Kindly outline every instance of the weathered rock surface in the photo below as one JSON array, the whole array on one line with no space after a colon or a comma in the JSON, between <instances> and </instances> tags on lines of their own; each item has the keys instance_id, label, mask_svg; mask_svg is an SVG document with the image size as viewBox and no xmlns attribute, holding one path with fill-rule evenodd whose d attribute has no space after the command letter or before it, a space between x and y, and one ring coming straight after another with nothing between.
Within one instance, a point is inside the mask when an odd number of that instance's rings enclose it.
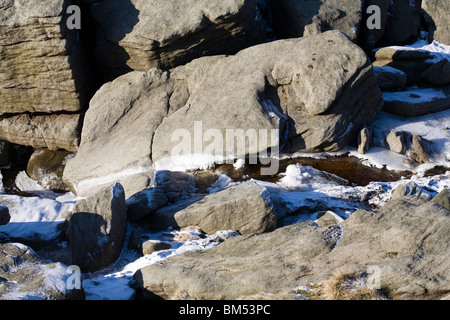
<instances>
[{"instance_id":1,"label":"weathered rock surface","mask_svg":"<svg viewBox=\"0 0 450 320\"><path fill-rule=\"evenodd\" d=\"M286 145L285 151L296 152L336 151L354 141L361 126L370 121L382 107L383 101L370 62L364 52L339 31L331 31L318 36L273 42L246 49L233 56L218 56L201 58L167 72L156 69L145 72L131 72L102 87L93 98L85 117L80 147L76 157L69 161L64 172L64 180L73 187L77 194L92 185L98 185L106 176L111 182L133 172L139 172L155 165L158 171L179 164L179 156L193 156L197 163L206 159L209 163L231 157L241 157L247 154L255 154ZM226 148L227 130L246 134L251 130L257 134L262 130L268 132L265 140L262 134L259 143L244 142L243 147ZM272 133L278 128L280 137ZM215 141L206 145L208 139Z\"/></svg>"},{"instance_id":2,"label":"weathered rock surface","mask_svg":"<svg viewBox=\"0 0 450 320\"><path fill-rule=\"evenodd\" d=\"M199 201L176 213L174 219L179 227L198 226L206 233L211 234L221 230L234 230L242 234L262 233L272 231L276 228L276 217L271 205L269 196L263 187L259 186L253 182L249 182L209 195Z\"/></svg>"},{"instance_id":3,"label":"weathered rock surface","mask_svg":"<svg viewBox=\"0 0 450 320\"><path fill-rule=\"evenodd\" d=\"M67 159L73 156L73 153L63 150L58 150L54 151L46 149L37 149L31 156L28 162L26 171L29 177L39 182L40 185L45 188L51 190L68 191L67 187L64 183L62 179L63 172Z\"/></svg>"},{"instance_id":4,"label":"weathered rock surface","mask_svg":"<svg viewBox=\"0 0 450 320\"><path fill-rule=\"evenodd\" d=\"M82 287L76 289L76 281L72 281L70 278L73 273L69 271L68 267L60 263L49 263L40 259L30 247L17 243L8 243L6 244L0 244L0 282L0 300L84 300L85 293Z\"/></svg>"},{"instance_id":5,"label":"weathered rock surface","mask_svg":"<svg viewBox=\"0 0 450 320\"><path fill-rule=\"evenodd\" d=\"M75 152L78 148L82 123L82 118L80 114L66 115L44 115L34 116L27 114L23 114L10 117L5 117L0 119L0 139L6 140L13 143L21 145L31 146L35 148L47 148L51 150L55 150L62 149Z\"/></svg>"},{"instance_id":6,"label":"weathered rock surface","mask_svg":"<svg viewBox=\"0 0 450 320\"><path fill-rule=\"evenodd\" d=\"M57 0L51 0L44 3L37 1L6 0L1 2L0 9L0 114L31 112L47 113L63 111L75 112L84 108L86 96L90 86L89 69L85 63L83 49L77 30L69 30L66 25L67 16L66 11L73 1Z\"/></svg>"},{"instance_id":7,"label":"weathered rock surface","mask_svg":"<svg viewBox=\"0 0 450 320\"><path fill-rule=\"evenodd\" d=\"M422 6L424 17L431 32L431 38L443 44L450 45L450 3L445 0L422 0Z\"/></svg>"},{"instance_id":8,"label":"weathered rock surface","mask_svg":"<svg viewBox=\"0 0 450 320\"><path fill-rule=\"evenodd\" d=\"M375 266L379 273L379 288L391 299L437 299L447 296L450 291L448 254L450 250L448 229L450 225L450 211L440 206L417 198L406 197L401 199L391 201L378 212L357 211L348 219L338 225L318 227L310 221L281 228L266 234L241 236L227 240L222 244L210 250L183 254L167 259L162 263L143 268L135 274L134 279L149 293L168 299L190 298L195 299L239 299L273 294L290 296L298 286L314 287L316 299L325 297L324 284L339 271L356 274L367 283L368 275Z\"/></svg>"},{"instance_id":9,"label":"weathered rock surface","mask_svg":"<svg viewBox=\"0 0 450 320\"><path fill-rule=\"evenodd\" d=\"M404 116L411 117L421 116L446 110L450 107L450 86L445 87L429 88L407 87L402 91L394 92L384 92L383 97L385 102L383 107L383 111Z\"/></svg>"},{"instance_id":10,"label":"weathered rock surface","mask_svg":"<svg viewBox=\"0 0 450 320\"><path fill-rule=\"evenodd\" d=\"M439 194L435 196L432 200L432 202L444 207L445 208L449 210L450 210L450 193L448 189L446 188L439 192Z\"/></svg>"},{"instance_id":11,"label":"weathered rock surface","mask_svg":"<svg viewBox=\"0 0 450 320\"><path fill-rule=\"evenodd\" d=\"M421 80L432 85L436 86L449 85L450 83L450 62L446 59L444 59L438 63L434 64L424 71L421 75Z\"/></svg>"},{"instance_id":12,"label":"weathered rock surface","mask_svg":"<svg viewBox=\"0 0 450 320\"><path fill-rule=\"evenodd\" d=\"M119 183L111 187L106 189L88 198L78 201L75 205L72 212L68 218L69 222L68 235L72 252L72 263L80 267L83 272L93 272L108 266L115 262L121 253L125 238L127 227L125 199L125 194L123 188Z\"/></svg>"},{"instance_id":13,"label":"weathered rock surface","mask_svg":"<svg viewBox=\"0 0 450 320\"><path fill-rule=\"evenodd\" d=\"M333 0L320 0L316 1L300 0L280 0L272 2L274 28L278 37L283 38L293 38L314 35L331 30L339 30L347 34L353 40L357 39L362 16L362 8L361 1L355 0L347 0L343 1Z\"/></svg>"},{"instance_id":14,"label":"weathered rock surface","mask_svg":"<svg viewBox=\"0 0 450 320\"><path fill-rule=\"evenodd\" d=\"M378 84L381 90L385 91L386 90L390 90L398 88L406 85L408 80L406 73L400 70L387 66L381 67L374 67L374 72L377 78Z\"/></svg>"},{"instance_id":15,"label":"weathered rock surface","mask_svg":"<svg viewBox=\"0 0 450 320\"><path fill-rule=\"evenodd\" d=\"M120 75L131 70L146 71L154 67L169 69L186 63L196 58L207 55L224 54L233 54L244 48L264 41L265 34L258 6L256 0L229 0L217 2L192 0L178 0L174 1L154 0L133 0L129 1L113 0L98 2L92 5L92 13L97 23L99 31L96 50L98 62L102 64L106 72L115 76Z\"/></svg>"}]
</instances>

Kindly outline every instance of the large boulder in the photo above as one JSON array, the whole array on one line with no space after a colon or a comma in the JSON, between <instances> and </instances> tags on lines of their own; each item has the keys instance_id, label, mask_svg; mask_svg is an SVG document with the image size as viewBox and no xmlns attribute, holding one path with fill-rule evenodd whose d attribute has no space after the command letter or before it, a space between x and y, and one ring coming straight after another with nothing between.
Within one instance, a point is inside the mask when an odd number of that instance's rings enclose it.
<instances>
[{"instance_id":1,"label":"large boulder","mask_svg":"<svg viewBox=\"0 0 450 320\"><path fill-rule=\"evenodd\" d=\"M0 300L85 300L85 295L81 281L81 274L77 274L77 269L72 269L60 263L50 263L44 260L40 259L32 249L19 243L7 243L5 244L0 244L0 277Z\"/></svg>"},{"instance_id":2,"label":"large boulder","mask_svg":"<svg viewBox=\"0 0 450 320\"><path fill-rule=\"evenodd\" d=\"M207 196L201 200L176 213L174 219L179 227L198 226L206 233L211 234L221 230L234 230L242 234L247 234L260 233L272 231L276 228L276 217L271 205L270 197L267 191L262 187L253 182L248 182Z\"/></svg>"},{"instance_id":3,"label":"large boulder","mask_svg":"<svg viewBox=\"0 0 450 320\"><path fill-rule=\"evenodd\" d=\"M66 24L68 16L66 12L72 1L60 0L52 0L44 2L34 1L7 0L0 2L0 114L29 112L50 113L62 111L69 112L79 111L84 108L90 84L89 70L84 59L83 47L77 30L70 30Z\"/></svg>"},{"instance_id":4,"label":"large boulder","mask_svg":"<svg viewBox=\"0 0 450 320\"><path fill-rule=\"evenodd\" d=\"M172 68L204 55L225 54L233 54L244 48L264 41L265 34L261 17L256 0L228 0L224 1L192 0L177 0L173 1L157 0L133 0L129 1L112 0L98 2L92 5L92 14L98 25L98 35L96 52L98 61L110 77L119 75L131 70L146 71L154 67L165 69Z\"/></svg>"},{"instance_id":5,"label":"large boulder","mask_svg":"<svg viewBox=\"0 0 450 320\"><path fill-rule=\"evenodd\" d=\"M273 19L273 23L276 35L281 38L291 38L314 35L331 30L339 30L346 33L352 40L357 40L362 17L362 6L360 0L319 0L315 1L301 0L278 0L272 1Z\"/></svg>"},{"instance_id":6,"label":"large boulder","mask_svg":"<svg viewBox=\"0 0 450 320\"><path fill-rule=\"evenodd\" d=\"M80 134L82 123L82 116L78 114L46 115L38 115L34 116L29 114L22 114L9 117L0 118L0 138L13 143L21 145L31 146L35 148L47 148L51 150L55 150L62 149L70 151L77 151L80 139Z\"/></svg>"},{"instance_id":7,"label":"large boulder","mask_svg":"<svg viewBox=\"0 0 450 320\"><path fill-rule=\"evenodd\" d=\"M358 211L345 221L319 226L309 221L277 229L273 232L260 235L246 235L233 238L210 250L182 254L166 259L164 263L148 266L135 273L134 278L144 291L152 295L168 299L188 298L193 299L242 299L268 296L292 298L294 294L314 299L354 297L353 299L367 298L364 294L369 289L373 289L369 298L410 299L437 299L447 296L450 290L449 271L450 236L448 230L450 223L450 210L421 199L407 197L391 201L377 212ZM339 279L349 281L342 287L349 293L345 296L337 283Z\"/></svg>"},{"instance_id":8,"label":"large boulder","mask_svg":"<svg viewBox=\"0 0 450 320\"><path fill-rule=\"evenodd\" d=\"M422 4L423 14L429 29L431 32L431 38L441 43L446 45L450 45L450 5L449 1L443 0L422 0Z\"/></svg>"},{"instance_id":9,"label":"large boulder","mask_svg":"<svg viewBox=\"0 0 450 320\"><path fill-rule=\"evenodd\" d=\"M189 166L196 168L201 165L258 154L267 154L284 146L287 152L337 151L354 140L361 126L371 121L384 104L370 62L364 52L339 31L331 31L317 36L272 42L246 49L233 56L204 57L166 72L156 69L145 72L131 72L102 87L93 98L85 117L80 147L76 157L68 161L63 177L77 193L82 192L106 179L112 181L132 172L138 172L153 166L160 170Z\"/></svg>"},{"instance_id":10,"label":"large boulder","mask_svg":"<svg viewBox=\"0 0 450 320\"><path fill-rule=\"evenodd\" d=\"M72 263L77 266L84 272L93 272L113 264L119 257L124 244L127 227L127 222L125 200L125 193L121 184L117 184L112 187L107 188L90 197L81 200L76 203L69 217L68 235L72 252Z\"/></svg>"}]
</instances>

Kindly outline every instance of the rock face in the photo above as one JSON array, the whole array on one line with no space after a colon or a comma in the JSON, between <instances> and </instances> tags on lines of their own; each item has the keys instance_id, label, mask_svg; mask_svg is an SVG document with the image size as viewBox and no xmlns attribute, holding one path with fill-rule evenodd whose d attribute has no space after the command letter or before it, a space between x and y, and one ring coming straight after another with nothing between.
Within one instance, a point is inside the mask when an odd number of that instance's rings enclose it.
<instances>
[{"instance_id":1,"label":"rock face","mask_svg":"<svg viewBox=\"0 0 450 320\"><path fill-rule=\"evenodd\" d=\"M76 114L72 115L44 115L34 116L27 114L23 114L0 119L0 138L16 144L30 146L37 148L47 148L51 150L63 149L70 151L77 151L80 139L80 134L82 123L82 117Z\"/></svg>"},{"instance_id":2,"label":"rock face","mask_svg":"<svg viewBox=\"0 0 450 320\"><path fill-rule=\"evenodd\" d=\"M87 189L86 185L106 176L111 180L127 174L131 171L138 172L155 165L158 170L171 169L181 161L179 156L208 162L257 154L285 146L284 152L297 152L336 151L353 141L361 126L370 121L382 107L383 101L370 62L362 50L352 43L340 31L330 31L318 36L288 40L282 40L249 48L233 56L204 57L167 72L152 68L149 72L131 72L102 87L93 98L85 117L80 147L76 157L68 162L63 177L77 193ZM237 144L232 140L237 134L248 135L254 132L258 143L245 139Z\"/></svg>"},{"instance_id":3,"label":"rock face","mask_svg":"<svg viewBox=\"0 0 450 320\"><path fill-rule=\"evenodd\" d=\"M133 0L129 1L113 0L98 2L92 5L92 13L98 25L97 59L103 66L106 72L115 76L122 74L131 70L146 71L154 67L165 69L172 68L204 55L227 54L233 54L244 48L264 41L265 35L257 1L253 0L228 0L219 2L188 0L165 1L161 0Z\"/></svg>"},{"instance_id":4,"label":"rock face","mask_svg":"<svg viewBox=\"0 0 450 320\"><path fill-rule=\"evenodd\" d=\"M264 195L268 196L262 187L252 182L248 182L207 196L201 200L176 213L174 219L179 227L198 226L206 233L211 234L221 230L234 230L242 234L262 233L272 231L276 228L276 216L272 209L269 199L265 199Z\"/></svg>"},{"instance_id":5,"label":"rock face","mask_svg":"<svg viewBox=\"0 0 450 320\"><path fill-rule=\"evenodd\" d=\"M106 189L90 197L77 202L69 218L68 234L72 253L72 263L80 267L83 272L92 272L108 266L115 262L120 255L124 242L127 228L125 198L125 194L123 188L119 183L111 187Z\"/></svg>"},{"instance_id":6,"label":"rock face","mask_svg":"<svg viewBox=\"0 0 450 320\"><path fill-rule=\"evenodd\" d=\"M233 238L208 251L182 254L142 269L135 274L134 279L149 293L168 299L176 299L182 296L194 299L238 299L260 297L264 294L291 295L299 286L314 287L316 299L326 297L325 285L338 271L356 275L356 279L367 283L375 277L379 284L371 284L392 299L438 299L448 295L450 290L448 253L450 249L448 229L450 222L450 211L440 206L417 198L406 197L390 202L377 213L358 211L345 221L338 225L317 226L308 221L278 229L274 232L257 236L249 235Z\"/></svg>"},{"instance_id":7,"label":"rock face","mask_svg":"<svg viewBox=\"0 0 450 320\"><path fill-rule=\"evenodd\" d=\"M32 249L24 245L17 243L8 243L6 244L0 244L0 281L0 300L84 300L85 294L81 286L77 289L76 282L72 282L70 278L71 273L67 266L60 263L50 263L40 260Z\"/></svg>"},{"instance_id":8,"label":"rock face","mask_svg":"<svg viewBox=\"0 0 450 320\"><path fill-rule=\"evenodd\" d=\"M67 16L65 12L72 1L58 0L50 0L45 3L34 1L7 0L1 2L0 7L0 114L10 113L36 112L45 113L64 111L75 112L84 108L86 94L90 87L89 72L84 61L82 44L78 36L77 30L69 30L66 25Z\"/></svg>"},{"instance_id":9,"label":"rock face","mask_svg":"<svg viewBox=\"0 0 450 320\"><path fill-rule=\"evenodd\" d=\"M450 21L449 17L450 13L450 2L443 0L422 0L422 6L426 22L432 33L431 37L435 40L446 45L450 45Z\"/></svg>"},{"instance_id":10,"label":"rock face","mask_svg":"<svg viewBox=\"0 0 450 320\"><path fill-rule=\"evenodd\" d=\"M362 8L361 1L357 0L347 0L343 1L335 0L320 0L316 1L300 0L281 0L277 1L272 1L274 28L278 37L285 38L293 38L314 35L331 30L339 30L346 33L353 41L357 38L362 16Z\"/></svg>"}]
</instances>

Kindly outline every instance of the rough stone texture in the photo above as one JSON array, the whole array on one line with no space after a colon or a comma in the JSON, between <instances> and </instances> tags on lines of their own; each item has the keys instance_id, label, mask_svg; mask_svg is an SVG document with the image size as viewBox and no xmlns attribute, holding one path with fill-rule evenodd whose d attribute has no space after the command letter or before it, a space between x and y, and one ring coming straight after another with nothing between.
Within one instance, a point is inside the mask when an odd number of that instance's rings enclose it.
<instances>
[{"instance_id":1,"label":"rough stone texture","mask_svg":"<svg viewBox=\"0 0 450 320\"><path fill-rule=\"evenodd\" d=\"M382 67L374 67L374 72L377 78L378 84L381 90L385 91L386 90L392 90L406 85L408 80L406 73L402 71L388 66Z\"/></svg>"},{"instance_id":2,"label":"rough stone texture","mask_svg":"<svg viewBox=\"0 0 450 320\"><path fill-rule=\"evenodd\" d=\"M34 116L27 114L24 114L15 116L2 118L0 120L0 139L6 140L16 144L30 146L37 148L46 148L53 150L62 149L75 152L78 148L80 137L80 133L82 122L82 117L76 114L72 115L46 115Z\"/></svg>"},{"instance_id":3,"label":"rough stone texture","mask_svg":"<svg viewBox=\"0 0 450 320\"><path fill-rule=\"evenodd\" d=\"M438 195L432 199L432 202L444 207L445 208L449 210L450 210L450 193L448 189L446 188L441 191L440 191Z\"/></svg>"},{"instance_id":4,"label":"rough stone texture","mask_svg":"<svg viewBox=\"0 0 450 320\"><path fill-rule=\"evenodd\" d=\"M64 150L58 150L54 151L46 149L37 149L31 156L28 162L26 171L29 177L38 181L41 186L47 189L63 191L69 191L62 179L63 171L68 158L73 156L73 154Z\"/></svg>"},{"instance_id":5,"label":"rough stone texture","mask_svg":"<svg viewBox=\"0 0 450 320\"><path fill-rule=\"evenodd\" d=\"M222 1L194 0L177 0L173 1L157 0L110 0L95 3L92 7L92 13L98 25L97 60L111 76L116 76L132 70L147 71L153 67L164 69L172 68L186 63L201 56L220 54L233 54L242 49L264 41L265 34L260 13L255 0L226 0Z\"/></svg>"},{"instance_id":6,"label":"rough stone texture","mask_svg":"<svg viewBox=\"0 0 450 320\"><path fill-rule=\"evenodd\" d=\"M445 0L422 0L422 6L424 17L431 32L431 39L435 40L443 44L450 45L450 2Z\"/></svg>"},{"instance_id":7,"label":"rough stone texture","mask_svg":"<svg viewBox=\"0 0 450 320\"><path fill-rule=\"evenodd\" d=\"M427 94L422 94L420 90L410 89L404 93L399 92L394 96L385 97L385 102L383 107L383 111L409 117L414 117L421 116L446 110L450 107L450 86L440 87L435 89L429 88L435 92L429 90ZM435 94L435 98L431 96L430 93Z\"/></svg>"},{"instance_id":8,"label":"rough stone texture","mask_svg":"<svg viewBox=\"0 0 450 320\"><path fill-rule=\"evenodd\" d=\"M264 188L252 182L249 182L209 195L199 201L176 213L174 218L179 227L198 226L206 233L211 234L221 230L234 230L242 234L261 233L275 230L276 224L276 217L269 202L264 197Z\"/></svg>"},{"instance_id":9,"label":"rough stone texture","mask_svg":"<svg viewBox=\"0 0 450 320\"><path fill-rule=\"evenodd\" d=\"M403 131L393 131L387 135L386 139L386 143L388 147L390 150L399 154L405 154L408 147L407 142L406 140L407 136Z\"/></svg>"},{"instance_id":10,"label":"rough stone texture","mask_svg":"<svg viewBox=\"0 0 450 320\"><path fill-rule=\"evenodd\" d=\"M70 278L71 274L66 266L60 263L49 263L40 259L32 249L24 245L17 243L9 243L5 244L0 244L0 282L0 300L85 300L85 291L81 288L76 288Z\"/></svg>"},{"instance_id":11,"label":"rough stone texture","mask_svg":"<svg viewBox=\"0 0 450 320\"><path fill-rule=\"evenodd\" d=\"M366 154L369 150L371 146L372 142L372 133L370 128L366 126L359 132L358 137L357 143L358 147L358 152L361 154Z\"/></svg>"},{"instance_id":12,"label":"rough stone texture","mask_svg":"<svg viewBox=\"0 0 450 320\"><path fill-rule=\"evenodd\" d=\"M105 177L111 181L147 169L153 165L159 170L179 164L179 156L193 157L197 164L206 158L207 162L256 154L285 145L285 151L299 152L336 151L354 141L361 126L371 121L384 104L369 60L364 52L339 31L329 31L318 36L288 40L282 40L249 48L233 56L218 56L201 58L167 72L155 68L147 72L131 72L103 86L92 99L85 117L80 147L76 157L67 162L63 179L78 193L100 184ZM247 139L243 143L235 143L234 148L226 148L227 134L231 130L244 133L265 131L267 137L261 136L257 144ZM214 141L213 148L204 141L211 135ZM127 152L122 151L126 145Z\"/></svg>"},{"instance_id":13,"label":"rough stone texture","mask_svg":"<svg viewBox=\"0 0 450 320\"><path fill-rule=\"evenodd\" d=\"M408 197L390 202L378 212L357 211L350 218L338 225L318 227L310 221L281 228L271 233L259 235L245 235L230 239L210 250L183 254L166 259L164 263L156 264L142 269L135 274L134 278L148 293L168 299L190 298L195 299L242 299L271 294L291 294L300 286L312 286L321 293L323 283L335 275L337 271L369 274L369 269L376 266L380 272L380 289L391 299L438 299L446 296L450 293L449 270L450 236L448 232L450 225L450 211L442 207L420 199Z\"/></svg>"},{"instance_id":14,"label":"rough stone texture","mask_svg":"<svg viewBox=\"0 0 450 320\"><path fill-rule=\"evenodd\" d=\"M422 74L434 64L426 60L434 58L433 54L425 51L411 50L395 47L385 47L377 50L375 53L375 60L372 64L376 67L391 67L403 71L407 76L407 84L415 84L420 82Z\"/></svg>"},{"instance_id":15,"label":"rough stone texture","mask_svg":"<svg viewBox=\"0 0 450 320\"><path fill-rule=\"evenodd\" d=\"M430 157L431 151L429 145L430 147L430 141L427 140L417 135L413 135L412 138L412 149L409 155L411 158L419 163L425 163L430 162L431 158Z\"/></svg>"},{"instance_id":16,"label":"rough stone texture","mask_svg":"<svg viewBox=\"0 0 450 320\"><path fill-rule=\"evenodd\" d=\"M33 112L48 113L62 111L78 111L84 108L86 94L90 86L90 79L84 58L83 47L79 38L77 30L70 30L65 26L68 15L64 14L71 2L66 0L32 1L7 0L0 3L0 114L13 113Z\"/></svg>"},{"instance_id":17,"label":"rough stone texture","mask_svg":"<svg viewBox=\"0 0 450 320\"><path fill-rule=\"evenodd\" d=\"M171 244L166 243L162 242L158 242L149 240L147 241L143 242L141 247L142 253L143 256L151 254L156 251L158 251L170 249L172 248Z\"/></svg>"},{"instance_id":18,"label":"rough stone texture","mask_svg":"<svg viewBox=\"0 0 450 320\"><path fill-rule=\"evenodd\" d=\"M357 0L319 0L315 1L301 0L278 0L272 2L273 17L275 33L279 38L293 38L314 35L331 30L339 30L347 34L353 40L357 39L362 16L362 10L361 1Z\"/></svg>"},{"instance_id":19,"label":"rough stone texture","mask_svg":"<svg viewBox=\"0 0 450 320\"><path fill-rule=\"evenodd\" d=\"M124 243L127 228L125 198L125 194L123 188L119 183L111 187L106 189L88 198L78 201L75 205L71 214L68 218L69 221L68 234L70 245L72 252L72 263L80 267L83 272L93 272L108 266L115 262L120 254Z\"/></svg>"}]
</instances>

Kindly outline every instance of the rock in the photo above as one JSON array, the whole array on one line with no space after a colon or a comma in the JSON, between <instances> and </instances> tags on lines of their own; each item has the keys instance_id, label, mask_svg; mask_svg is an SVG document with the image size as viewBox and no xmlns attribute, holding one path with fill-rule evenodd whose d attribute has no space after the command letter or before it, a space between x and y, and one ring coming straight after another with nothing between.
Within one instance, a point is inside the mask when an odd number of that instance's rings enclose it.
<instances>
[{"instance_id":1,"label":"rock","mask_svg":"<svg viewBox=\"0 0 450 320\"><path fill-rule=\"evenodd\" d=\"M443 111L448 109L450 105L450 86L446 86L448 87L430 88L406 87L404 91L392 92L384 92L383 94L384 104L383 111L408 117L415 117Z\"/></svg>"},{"instance_id":2,"label":"rock","mask_svg":"<svg viewBox=\"0 0 450 320\"><path fill-rule=\"evenodd\" d=\"M449 20L450 5L448 1L444 0L422 0L423 15L426 22L430 31L430 38L435 40L441 43L446 45L450 45L450 25Z\"/></svg>"},{"instance_id":3,"label":"rock","mask_svg":"<svg viewBox=\"0 0 450 320\"><path fill-rule=\"evenodd\" d=\"M407 77L406 73L400 70L387 66L382 67L374 67L374 72L378 82L379 87L382 91L391 90L407 85Z\"/></svg>"},{"instance_id":4,"label":"rock","mask_svg":"<svg viewBox=\"0 0 450 320\"><path fill-rule=\"evenodd\" d=\"M416 41L420 33L421 23L421 1L396 0L390 2L390 5L387 22L385 27L383 39L381 40L386 45L403 45L410 44Z\"/></svg>"},{"instance_id":5,"label":"rock","mask_svg":"<svg viewBox=\"0 0 450 320\"><path fill-rule=\"evenodd\" d=\"M24 245L17 243L9 243L5 244L0 244L0 276L0 300L85 300L85 295L80 278L77 288L77 280L70 278L76 276L75 271L60 263L51 263L41 260L32 249Z\"/></svg>"},{"instance_id":6,"label":"rock","mask_svg":"<svg viewBox=\"0 0 450 320\"><path fill-rule=\"evenodd\" d=\"M117 76L133 70L146 71L154 67L169 69L186 63L200 56L222 54L233 54L242 49L264 41L265 35L261 15L255 0L242 0L236 1L230 0L218 2L190 0L162 1L154 0L150 1L138 0L126 1L115 0L98 2L92 5L92 14L98 25L98 35L96 51L97 59L102 65L105 71L113 76Z\"/></svg>"},{"instance_id":7,"label":"rock","mask_svg":"<svg viewBox=\"0 0 450 320\"><path fill-rule=\"evenodd\" d=\"M126 201L127 209L127 214L128 220L132 221L136 221L152 214L169 203L169 201L165 194L162 191L155 188L149 188L141 191L137 193L131 197Z\"/></svg>"},{"instance_id":8,"label":"rock","mask_svg":"<svg viewBox=\"0 0 450 320\"><path fill-rule=\"evenodd\" d=\"M0 119L0 138L19 145L31 146L35 148L47 148L51 150L55 150L62 149L74 152L78 151L82 121L82 117L76 114L70 115L45 115L33 116L28 114L16 115L18 116L5 117Z\"/></svg>"},{"instance_id":9,"label":"rock","mask_svg":"<svg viewBox=\"0 0 450 320\"><path fill-rule=\"evenodd\" d=\"M151 254L156 251L158 251L170 249L172 248L171 244L166 243L162 242L158 242L149 240L142 243L142 254L143 256Z\"/></svg>"},{"instance_id":10,"label":"rock","mask_svg":"<svg viewBox=\"0 0 450 320\"><path fill-rule=\"evenodd\" d=\"M358 152L361 154L366 154L369 150L371 145L372 139L372 133L370 128L366 126L360 131L357 142L358 146Z\"/></svg>"},{"instance_id":11,"label":"rock","mask_svg":"<svg viewBox=\"0 0 450 320\"><path fill-rule=\"evenodd\" d=\"M320 299L326 296L324 283L333 278L338 271L356 275L353 279L386 294L388 299L439 299L448 295L449 286L449 262L447 256L450 250L450 237L448 230L450 223L450 210L420 199L406 198L389 202L376 213L357 211L348 219L337 226L316 226L311 221L280 228L273 232L259 235L244 235L229 239L220 245L209 250L187 253L168 258L161 264L154 264L136 272L134 278L139 286L149 294L166 299L176 299L182 297L190 299L242 299L266 296L271 294L292 299L295 287L314 288L315 293L310 298ZM410 284L415 284L423 290L405 290ZM379 279L379 285L371 281Z\"/></svg>"},{"instance_id":12,"label":"rock","mask_svg":"<svg viewBox=\"0 0 450 320\"><path fill-rule=\"evenodd\" d=\"M392 198L393 200L397 199L401 199L408 196L413 196L426 200L430 200L431 198L431 194L413 182L409 182L409 183L401 185L395 188L392 192Z\"/></svg>"},{"instance_id":13,"label":"rock","mask_svg":"<svg viewBox=\"0 0 450 320\"><path fill-rule=\"evenodd\" d=\"M124 243L127 228L125 198L125 194L123 188L119 183L111 187L106 189L88 198L78 201L75 205L71 214L68 218L69 222L68 231L69 240L72 251L72 263L80 267L83 272L93 272L108 266L115 262L120 254Z\"/></svg>"},{"instance_id":14,"label":"rock","mask_svg":"<svg viewBox=\"0 0 450 320\"><path fill-rule=\"evenodd\" d=\"M8 207L3 205L0 205L0 226L8 224L11 218Z\"/></svg>"},{"instance_id":15,"label":"rock","mask_svg":"<svg viewBox=\"0 0 450 320\"><path fill-rule=\"evenodd\" d=\"M142 190L131 197L126 201L128 218L131 221L136 221L152 214L162 207L175 202L181 198L186 197L196 192L195 183L193 175L182 172L162 171L157 171L155 174L155 187Z\"/></svg>"},{"instance_id":16,"label":"rock","mask_svg":"<svg viewBox=\"0 0 450 320\"><path fill-rule=\"evenodd\" d=\"M11 145L8 141L0 140L0 167L6 166L10 164L11 162L12 155L11 154Z\"/></svg>"},{"instance_id":17,"label":"rock","mask_svg":"<svg viewBox=\"0 0 450 320\"><path fill-rule=\"evenodd\" d=\"M319 217L316 221L316 224L320 227L324 227L322 226L328 227L336 225L338 225L344 221L344 220L335 213L331 211L326 211L328 212L321 213L320 212Z\"/></svg>"},{"instance_id":18,"label":"rock","mask_svg":"<svg viewBox=\"0 0 450 320\"><path fill-rule=\"evenodd\" d=\"M375 60L372 64L376 67L385 67L387 66L404 72L407 76L407 84L416 84L420 82L422 73L434 64L428 60L435 58L431 52L418 50L412 50L406 47L382 47L384 48L377 49L375 53Z\"/></svg>"},{"instance_id":19,"label":"rock","mask_svg":"<svg viewBox=\"0 0 450 320\"><path fill-rule=\"evenodd\" d=\"M450 61L443 59L438 64L434 64L424 71L421 75L421 80L432 85L437 86L446 85L450 85Z\"/></svg>"},{"instance_id":20,"label":"rock","mask_svg":"<svg viewBox=\"0 0 450 320\"><path fill-rule=\"evenodd\" d=\"M339 30L347 34L353 40L357 39L362 17L362 12L361 2L357 0L347 0L343 1L333 0L324 0L314 1L302 0L298 1L294 0L280 0L272 2L273 22L275 33L278 38L294 38L314 35L331 30Z\"/></svg>"},{"instance_id":21,"label":"rock","mask_svg":"<svg viewBox=\"0 0 450 320\"><path fill-rule=\"evenodd\" d=\"M390 150L399 154L405 154L408 147L406 139L407 139L407 136L405 132L399 131L392 131L387 135L386 140L387 145Z\"/></svg>"},{"instance_id":22,"label":"rock","mask_svg":"<svg viewBox=\"0 0 450 320\"><path fill-rule=\"evenodd\" d=\"M67 159L74 156L71 152L63 150L56 150L56 151L45 149L37 149L31 156L28 162L26 171L29 177L38 181L43 188L51 190L68 191L68 187L64 183L62 179L63 172Z\"/></svg>"},{"instance_id":23,"label":"rock","mask_svg":"<svg viewBox=\"0 0 450 320\"><path fill-rule=\"evenodd\" d=\"M104 85L96 94L90 102L90 106L85 115L80 146L76 156L67 163L63 176L64 181L69 185L75 194L88 195L100 185L104 187L134 174L153 171L152 164L150 159L152 138L157 127L167 114L167 108L171 95L176 89L175 80L168 81L168 73L153 69L147 73L141 72L130 73ZM149 104L153 108L148 108Z\"/></svg>"},{"instance_id":24,"label":"rock","mask_svg":"<svg viewBox=\"0 0 450 320\"><path fill-rule=\"evenodd\" d=\"M429 149L430 142L417 135L413 135L412 138L412 149L410 153L410 157L414 160L419 163L426 163L431 161L430 154L430 147Z\"/></svg>"},{"instance_id":25,"label":"rock","mask_svg":"<svg viewBox=\"0 0 450 320\"><path fill-rule=\"evenodd\" d=\"M66 23L68 15L64 14L73 1L57 0L50 0L44 5L38 1L6 0L0 4L0 103L0 114L9 114L29 112L33 113L76 112L82 110L85 106L85 101L91 85L90 80L89 69L86 62L83 41L78 31L67 28Z\"/></svg>"},{"instance_id":26,"label":"rock","mask_svg":"<svg viewBox=\"0 0 450 320\"><path fill-rule=\"evenodd\" d=\"M448 189L446 188L445 188L439 192L432 200L432 202L444 207L445 208L449 210L450 210L450 193Z\"/></svg>"},{"instance_id":27,"label":"rock","mask_svg":"<svg viewBox=\"0 0 450 320\"><path fill-rule=\"evenodd\" d=\"M208 234L213 234L218 231L223 230L234 230L242 234L261 233L274 230L276 226L276 217L271 206L270 200L267 200L268 195L264 188L252 182L249 182L215 193L208 195L201 200L176 213L174 219L179 227L185 227L194 225L199 227Z\"/></svg>"},{"instance_id":28,"label":"rock","mask_svg":"<svg viewBox=\"0 0 450 320\"><path fill-rule=\"evenodd\" d=\"M85 116L80 146L76 156L67 163L63 178L79 195L93 186L100 185L107 176L109 182L154 167L158 170L178 170L178 166L196 168L226 159L244 157L249 154L275 152L285 144L285 152L301 152L336 151L355 141L358 130L375 116L382 106L383 102L370 62L364 52L339 31L330 31L318 36L296 39L276 41L246 49L233 56L204 57L166 72L156 69L145 72L131 72L103 86L95 95ZM225 140L233 134L260 134L258 143L241 142L226 148ZM123 152L123 146L127 146L127 152Z\"/></svg>"}]
</instances>

